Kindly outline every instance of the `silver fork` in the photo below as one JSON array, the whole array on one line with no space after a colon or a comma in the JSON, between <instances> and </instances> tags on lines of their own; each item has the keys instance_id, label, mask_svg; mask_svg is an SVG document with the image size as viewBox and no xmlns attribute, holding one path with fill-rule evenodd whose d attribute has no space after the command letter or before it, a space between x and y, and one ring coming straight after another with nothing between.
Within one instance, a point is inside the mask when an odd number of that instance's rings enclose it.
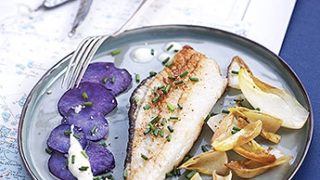
<instances>
[{"instance_id":1,"label":"silver fork","mask_svg":"<svg viewBox=\"0 0 320 180\"><path fill-rule=\"evenodd\" d=\"M88 37L81 42L74 53L73 54L71 58L65 74L62 83L62 88L71 89L69 88L77 87L81 81L82 78L89 64L96 52L103 42L113 37L118 35L127 29L127 28L139 12L141 12L142 7L146 6L151 3L151 0L143 0L140 4L139 6L125 23L111 35L109 36L105 35L103 36L96 36Z\"/></svg>"}]
</instances>

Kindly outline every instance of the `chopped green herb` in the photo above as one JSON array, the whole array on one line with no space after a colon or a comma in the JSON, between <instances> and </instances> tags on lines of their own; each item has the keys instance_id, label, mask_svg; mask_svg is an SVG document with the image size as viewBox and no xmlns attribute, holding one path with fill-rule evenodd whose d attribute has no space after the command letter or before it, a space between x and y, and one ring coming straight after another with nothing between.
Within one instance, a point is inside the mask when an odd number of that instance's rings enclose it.
<instances>
[{"instance_id":1,"label":"chopped green herb","mask_svg":"<svg viewBox=\"0 0 320 180\"><path fill-rule=\"evenodd\" d=\"M169 143L170 142L172 137L171 137L170 133L167 137L166 135L166 139Z\"/></svg>"},{"instance_id":2,"label":"chopped green herb","mask_svg":"<svg viewBox=\"0 0 320 180\"><path fill-rule=\"evenodd\" d=\"M176 108L177 107L173 107L175 106L170 103L167 103L167 107L170 112L174 112Z\"/></svg>"},{"instance_id":3,"label":"chopped green herb","mask_svg":"<svg viewBox=\"0 0 320 180\"><path fill-rule=\"evenodd\" d=\"M86 107L92 107L93 105L94 104L90 101L86 101L88 102L84 102L83 105Z\"/></svg>"},{"instance_id":4,"label":"chopped green herb","mask_svg":"<svg viewBox=\"0 0 320 180\"><path fill-rule=\"evenodd\" d=\"M170 51L170 50L173 46L173 44L170 44L166 50L169 51Z\"/></svg>"},{"instance_id":5,"label":"chopped green herb","mask_svg":"<svg viewBox=\"0 0 320 180\"><path fill-rule=\"evenodd\" d=\"M150 122L152 124L156 124L161 118L159 115L153 118L152 119Z\"/></svg>"},{"instance_id":6,"label":"chopped green herb","mask_svg":"<svg viewBox=\"0 0 320 180\"><path fill-rule=\"evenodd\" d=\"M141 153L141 158L145 159L143 160L148 160L149 159L146 155L142 154Z\"/></svg>"},{"instance_id":7,"label":"chopped green herb","mask_svg":"<svg viewBox=\"0 0 320 180\"><path fill-rule=\"evenodd\" d=\"M108 79L108 77L106 76L102 79L102 83L105 84L107 83Z\"/></svg>"},{"instance_id":8,"label":"chopped green herb","mask_svg":"<svg viewBox=\"0 0 320 180\"><path fill-rule=\"evenodd\" d=\"M183 106L178 103L177 105L180 110L184 109L183 108Z\"/></svg>"},{"instance_id":9,"label":"chopped green herb","mask_svg":"<svg viewBox=\"0 0 320 180\"><path fill-rule=\"evenodd\" d=\"M171 133L175 131L174 130L173 127L169 126L167 126L167 128Z\"/></svg>"},{"instance_id":10,"label":"chopped green herb","mask_svg":"<svg viewBox=\"0 0 320 180\"><path fill-rule=\"evenodd\" d=\"M164 126L167 122L168 121L164 118L162 118L161 125Z\"/></svg>"},{"instance_id":11,"label":"chopped green herb","mask_svg":"<svg viewBox=\"0 0 320 180\"><path fill-rule=\"evenodd\" d=\"M169 62L170 58L171 57L168 57L162 61L162 64L165 65Z\"/></svg>"},{"instance_id":12,"label":"chopped green herb","mask_svg":"<svg viewBox=\"0 0 320 180\"><path fill-rule=\"evenodd\" d=\"M95 135L96 134L98 129L97 128L95 125L90 131L91 133L91 135Z\"/></svg>"},{"instance_id":13,"label":"chopped green herb","mask_svg":"<svg viewBox=\"0 0 320 180\"><path fill-rule=\"evenodd\" d=\"M150 52L153 57L154 55L154 49L151 49L151 52Z\"/></svg>"},{"instance_id":14,"label":"chopped green herb","mask_svg":"<svg viewBox=\"0 0 320 180\"><path fill-rule=\"evenodd\" d=\"M177 117L172 116L168 119L173 120L179 120L179 118Z\"/></svg>"},{"instance_id":15,"label":"chopped green herb","mask_svg":"<svg viewBox=\"0 0 320 180\"><path fill-rule=\"evenodd\" d=\"M199 80L199 78L194 76L190 77L189 76L189 80L194 82L198 82Z\"/></svg>"},{"instance_id":16,"label":"chopped green herb","mask_svg":"<svg viewBox=\"0 0 320 180\"><path fill-rule=\"evenodd\" d=\"M152 100L152 103L157 103L159 101L160 97L160 95L155 96Z\"/></svg>"},{"instance_id":17,"label":"chopped green herb","mask_svg":"<svg viewBox=\"0 0 320 180\"><path fill-rule=\"evenodd\" d=\"M73 133L69 130L65 130L67 131L64 131L64 135L67 136L69 136Z\"/></svg>"},{"instance_id":18,"label":"chopped green herb","mask_svg":"<svg viewBox=\"0 0 320 180\"><path fill-rule=\"evenodd\" d=\"M174 167L173 171L175 176L180 176L181 174L180 169L179 169L175 167Z\"/></svg>"},{"instance_id":19,"label":"chopped green herb","mask_svg":"<svg viewBox=\"0 0 320 180\"><path fill-rule=\"evenodd\" d=\"M149 128L153 131L155 128L155 126L153 124L149 123L148 124Z\"/></svg>"},{"instance_id":20,"label":"chopped green herb","mask_svg":"<svg viewBox=\"0 0 320 180\"><path fill-rule=\"evenodd\" d=\"M234 74L239 74L239 71L236 71L232 70L231 73Z\"/></svg>"},{"instance_id":21,"label":"chopped green herb","mask_svg":"<svg viewBox=\"0 0 320 180\"><path fill-rule=\"evenodd\" d=\"M166 173L166 178L176 176L180 176L181 174L179 169L175 167L174 167L172 171L168 173Z\"/></svg>"},{"instance_id":22,"label":"chopped green herb","mask_svg":"<svg viewBox=\"0 0 320 180\"><path fill-rule=\"evenodd\" d=\"M168 79L173 80L177 79L176 78L175 76L168 76Z\"/></svg>"},{"instance_id":23,"label":"chopped green herb","mask_svg":"<svg viewBox=\"0 0 320 180\"><path fill-rule=\"evenodd\" d=\"M89 158L85 151L84 150L80 152L82 153L81 154L87 159L89 159Z\"/></svg>"},{"instance_id":24,"label":"chopped green herb","mask_svg":"<svg viewBox=\"0 0 320 180\"><path fill-rule=\"evenodd\" d=\"M179 85L183 83L183 80L176 80L178 81L174 81L175 86L176 85Z\"/></svg>"},{"instance_id":25,"label":"chopped green herb","mask_svg":"<svg viewBox=\"0 0 320 180\"><path fill-rule=\"evenodd\" d=\"M47 153L48 154L52 154L53 151L48 147L45 149L46 154Z\"/></svg>"},{"instance_id":26,"label":"chopped green herb","mask_svg":"<svg viewBox=\"0 0 320 180\"><path fill-rule=\"evenodd\" d=\"M241 129L235 126L231 129L235 131L240 131Z\"/></svg>"},{"instance_id":27,"label":"chopped green herb","mask_svg":"<svg viewBox=\"0 0 320 180\"><path fill-rule=\"evenodd\" d=\"M138 84L140 81L140 75L139 74L135 74L135 80Z\"/></svg>"},{"instance_id":28,"label":"chopped green herb","mask_svg":"<svg viewBox=\"0 0 320 180\"><path fill-rule=\"evenodd\" d=\"M102 141L98 143L102 145L102 146L107 147L107 145L106 141Z\"/></svg>"},{"instance_id":29,"label":"chopped green herb","mask_svg":"<svg viewBox=\"0 0 320 180\"><path fill-rule=\"evenodd\" d=\"M161 128L159 132L160 137L164 137L164 132Z\"/></svg>"},{"instance_id":30,"label":"chopped green herb","mask_svg":"<svg viewBox=\"0 0 320 180\"><path fill-rule=\"evenodd\" d=\"M207 146L209 145L202 145L201 148L202 151L205 152L209 151L211 149Z\"/></svg>"},{"instance_id":31,"label":"chopped green herb","mask_svg":"<svg viewBox=\"0 0 320 180\"><path fill-rule=\"evenodd\" d=\"M166 63L165 66L167 67L171 67L173 65L173 61L170 61Z\"/></svg>"},{"instance_id":32,"label":"chopped green herb","mask_svg":"<svg viewBox=\"0 0 320 180\"><path fill-rule=\"evenodd\" d=\"M87 166L82 166L78 169L81 171L85 171L88 170L89 167Z\"/></svg>"},{"instance_id":33,"label":"chopped green herb","mask_svg":"<svg viewBox=\"0 0 320 180\"><path fill-rule=\"evenodd\" d=\"M111 79L111 83L114 84L116 80L116 77L114 75Z\"/></svg>"},{"instance_id":34,"label":"chopped green herb","mask_svg":"<svg viewBox=\"0 0 320 180\"><path fill-rule=\"evenodd\" d=\"M212 113L209 113L204 120L206 124L207 121L208 123L208 120L212 117L211 114Z\"/></svg>"},{"instance_id":35,"label":"chopped green herb","mask_svg":"<svg viewBox=\"0 0 320 180\"><path fill-rule=\"evenodd\" d=\"M188 75L189 71L185 70L187 71L185 71L179 75L181 78L182 78Z\"/></svg>"},{"instance_id":36,"label":"chopped green herb","mask_svg":"<svg viewBox=\"0 0 320 180\"><path fill-rule=\"evenodd\" d=\"M78 141L80 138L78 135L74 134L73 133L73 137L77 139Z\"/></svg>"},{"instance_id":37,"label":"chopped green herb","mask_svg":"<svg viewBox=\"0 0 320 180\"><path fill-rule=\"evenodd\" d=\"M193 157L189 154L188 154L183 158L182 163L183 163L187 161Z\"/></svg>"},{"instance_id":38,"label":"chopped green herb","mask_svg":"<svg viewBox=\"0 0 320 180\"><path fill-rule=\"evenodd\" d=\"M86 92L83 92L81 95L84 100L88 100L88 96Z\"/></svg>"},{"instance_id":39,"label":"chopped green herb","mask_svg":"<svg viewBox=\"0 0 320 180\"><path fill-rule=\"evenodd\" d=\"M151 129L149 127L144 131L144 135L146 135L151 132Z\"/></svg>"},{"instance_id":40,"label":"chopped green herb","mask_svg":"<svg viewBox=\"0 0 320 180\"><path fill-rule=\"evenodd\" d=\"M223 109L222 112L223 113L229 114L227 113L231 112L228 110Z\"/></svg>"},{"instance_id":41,"label":"chopped green herb","mask_svg":"<svg viewBox=\"0 0 320 180\"><path fill-rule=\"evenodd\" d=\"M75 162L75 155L72 155L71 158L71 163L74 164Z\"/></svg>"},{"instance_id":42,"label":"chopped green herb","mask_svg":"<svg viewBox=\"0 0 320 180\"><path fill-rule=\"evenodd\" d=\"M156 136L158 136L160 129L159 128L155 128L153 131L153 135Z\"/></svg>"},{"instance_id":43,"label":"chopped green herb","mask_svg":"<svg viewBox=\"0 0 320 180\"><path fill-rule=\"evenodd\" d=\"M185 176L187 179L191 179L197 172L198 171L193 170L192 171L186 174Z\"/></svg>"},{"instance_id":44,"label":"chopped green herb","mask_svg":"<svg viewBox=\"0 0 320 180\"><path fill-rule=\"evenodd\" d=\"M162 89L164 89L165 86L163 85L161 85L157 87L157 90Z\"/></svg>"},{"instance_id":45,"label":"chopped green herb","mask_svg":"<svg viewBox=\"0 0 320 180\"><path fill-rule=\"evenodd\" d=\"M260 111L260 108L258 107L254 110Z\"/></svg>"},{"instance_id":46,"label":"chopped green herb","mask_svg":"<svg viewBox=\"0 0 320 180\"><path fill-rule=\"evenodd\" d=\"M170 90L171 89L171 85L169 84L165 86L163 90L163 93L167 94Z\"/></svg>"},{"instance_id":47,"label":"chopped green herb","mask_svg":"<svg viewBox=\"0 0 320 180\"><path fill-rule=\"evenodd\" d=\"M177 49L174 50L175 53L180 51Z\"/></svg>"},{"instance_id":48,"label":"chopped green herb","mask_svg":"<svg viewBox=\"0 0 320 180\"><path fill-rule=\"evenodd\" d=\"M150 71L149 74L150 77L156 76L158 74L156 72L152 71Z\"/></svg>"},{"instance_id":49,"label":"chopped green herb","mask_svg":"<svg viewBox=\"0 0 320 180\"><path fill-rule=\"evenodd\" d=\"M234 99L235 102L240 103L244 101L244 99Z\"/></svg>"},{"instance_id":50,"label":"chopped green herb","mask_svg":"<svg viewBox=\"0 0 320 180\"><path fill-rule=\"evenodd\" d=\"M150 104L146 104L143 108L145 110L151 109L149 108L151 107Z\"/></svg>"},{"instance_id":51,"label":"chopped green herb","mask_svg":"<svg viewBox=\"0 0 320 180\"><path fill-rule=\"evenodd\" d=\"M120 49L116 49L112 51L109 53L113 56L115 56L121 53L121 50Z\"/></svg>"},{"instance_id":52,"label":"chopped green herb","mask_svg":"<svg viewBox=\"0 0 320 180\"><path fill-rule=\"evenodd\" d=\"M174 176L172 172L168 172L167 174L166 172L166 178L173 177Z\"/></svg>"},{"instance_id":53,"label":"chopped green herb","mask_svg":"<svg viewBox=\"0 0 320 180\"><path fill-rule=\"evenodd\" d=\"M123 173L123 177L126 178L128 176L128 172L126 168Z\"/></svg>"}]
</instances>

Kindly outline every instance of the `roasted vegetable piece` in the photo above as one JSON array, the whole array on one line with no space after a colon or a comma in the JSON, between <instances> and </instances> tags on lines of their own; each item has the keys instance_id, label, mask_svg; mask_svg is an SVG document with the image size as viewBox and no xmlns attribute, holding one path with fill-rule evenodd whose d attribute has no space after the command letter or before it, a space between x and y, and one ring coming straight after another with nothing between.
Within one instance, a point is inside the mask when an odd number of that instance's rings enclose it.
<instances>
[{"instance_id":1,"label":"roasted vegetable piece","mask_svg":"<svg viewBox=\"0 0 320 180\"><path fill-rule=\"evenodd\" d=\"M98 63L93 63L89 65L87 70L86 71L82 80L82 82L87 82L98 83L106 87L106 88L111 90L114 95L117 95L126 90L130 87L132 80L132 78L130 74L126 69L122 69L115 67L114 63L104 62L96 62Z\"/></svg>"},{"instance_id":2,"label":"roasted vegetable piece","mask_svg":"<svg viewBox=\"0 0 320 180\"><path fill-rule=\"evenodd\" d=\"M281 136L277 134L275 134L281 126L282 122L281 120L277 118L262 112L256 110L252 110L247 108L241 107L236 107L234 108L229 108L229 111L235 115L237 119L238 123L241 123L240 127L244 126L246 123L255 121L260 120L262 121L262 130L260 135L264 138L274 143L279 143L281 138Z\"/></svg>"},{"instance_id":3,"label":"roasted vegetable piece","mask_svg":"<svg viewBox=\"0 0 320 180\"><path fill-rule=\"evenodd\" d=\"M264 164L260 164L251 160L237 161L231 161L231 162L226 164L226 166L235 172L239 177L246 178L252 178L257 176L265 172L270 169L280 165L284 164L288 162L293 158L290 156L288 156L286 155L279 158L275 161L273 163L265 165Z\"/></svg>"},{"instance_id":4,"label":"roasted vegetable piece","mask_svg":"<svg viewBox=\"0 0 320 180\"><path fill-rule=\"evenodd\" d=\"M89 158L90 163L93 174L93 175L97 175L102 173L111 171L115 166L115 162L113 154L105 147L97 143L91 142L86 149L86 152Z\"/></svg>"},{"instance_id":5,"label":"roasted vegetable piece","mask_svg":"<svg viewBox=\"0 0 320 180\"><path fill-rule=\"evenodd\" d=\"M276 159L276 157L275 156L271 154L266 150L259 144L254 140L251 141L243 145L235 147L233 150L237 153L244 157L253 161L259 162L263 164L269 164L275 161Z\"/></svg>"},{"instance_id":6,"label":"roasted vegetable piece","mask_svg":"<svg viewBox=\"0 0 320 180\"><path fill-rule=\"evenodd\" d=\"M234 115L229 113L229 114L222 119L221 122L219 122L218 126L211 140L211 144L212 143L217 140L221 141L221 140L225 139L230 136L231 136L232 132L233 124L234 126ZM215 120L219 118L214 116L214 120Z\"/></svg>"},{"instance_id":7,"label":"roasted vegetable piece","mask_svg":"<svg viewBox=\"0 0 320 180\"><path fill-rule=\"evenodd\" d=\"M226 153L217 151L210 150L210 151L205 152L193 157L179 167L180 168L191 170L196 170L196 171L204 174L211 175L215 169L217 173L221 174L225 174L229 171L228 170L224 164L228 162L228 158Z\"/></svg>"},{"instance_id":8,"label":"roasted vegetable piece","mask_svg":"<svg viewBox=\"0 0 320 180\"><path fill-rule=\"evenodd\" d=\"M61 124L52 130L47 141L47 146L53 150L57 151L61 153L68 153L68 150L70 146L70 136L71 132L70 125L66 124ZM79 142L84 149L85 145L86 147L87 141L83 132L83 131L76 127L75 129L74 127L74 134L77 138L78 137Z\"/></svg>"},{"instance_id":9,"label":"roasted vegetable piece","mask_svg":"<svg viewBox=\"0 0 320 180\"><path fill-rule=\"evenodd\" d=\"M217 174L216 170L214 170L212 174L212 176L213 180L231 180L232 178L232 173L229 169L229 172L227 174L223 175Z\"/></svg>"},{"instance_id":10,"label":"roasted vegetable piece","mask_svg":"<svg viewBox=\"0 0 320 180\"><path fill-rule=\"evenodd\" d=\"M85 135L86 139L93 141L97 141L102 139L107 135L109 130L108 125L108 123L103 114L97 113L93 114L84 109L80 113L76 113L72 112L61 122L72 125L73 124L77 127L81 128Z\"/></svg>"},{"instance_id":11,"label":"roasted vegetable piece","mask_svg":"<svg viewBox=\"0 0 320 180\"><path fill-rule=\"evenodd\" d=\"M212 145L215 150L220 151L227 151L232 149L237 146L240 146L252 140L260 134L262 127L262 123L259 119L258 121L250 123L245 127L239 131L232 135L224 139L223 139L219 137L213 141Z\"/></svg>"},{"instance_id":12,"label":"roasted vegetable piece","mask_svg":"<svg viewBox=\"0 0 320 180\"><path fill-rule=\"evenodd\" d=\"M48 161L48 166L49 170L52 174L60 179L71 180L76 180L76 179L71 173L68 169L67 166L67 159L64 155L64 154L57 152L53 152L50 157Z\"/></svg>"},{"instance_id":13,"label":"roasted vegetable piece","mask_svg":"<svg viewBox=\"0 0 320 180\"><path fill-rule=\"evenodd\" d=\"M66 117L71 109L74 113L78 113L85 109L87 109L96 113L100 113L105 115L113 110L117 106L117 102L114 96L111 91L99 84L85 82L87 83L82 83L76 88L71 89L64 93L64 94L60 99L58 103L58 108L59 112L62 116Z\"/></svg>"},{"instance_id":14,"label":"roasted vegetable piece","mask_svg":"<svg viewBox=\"0 0 320 180\"><path fill-rule=\"evenodd\" d=\"M241 68L239 72L239 85L242 92L246 98L254 108L259 108L263 112L269 114L282 120L283 122L282 126L294 129L298 129L302 128L309 116L309 112L291 95L287 92L281 89L272 86L259 80L258 78L254 77L250 70Z\"/></svg>"}]
</instances>

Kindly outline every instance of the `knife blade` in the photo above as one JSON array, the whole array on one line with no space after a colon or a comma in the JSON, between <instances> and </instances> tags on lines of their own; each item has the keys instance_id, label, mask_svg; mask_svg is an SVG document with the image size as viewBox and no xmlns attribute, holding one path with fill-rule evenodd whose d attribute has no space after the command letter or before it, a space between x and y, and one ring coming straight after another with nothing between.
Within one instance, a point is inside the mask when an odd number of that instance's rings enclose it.
<instances>
[{"instance_id":1,"label":"knife blade","mask_svg":"<svg viewBox=\"0 0 320 180\"><path fill-rule=\"evenodd\" d=\"M81 0L80 3L77 13L73 22L71 30L69 34L69 37L73 36L75 33L77 28L83 21L86 17L89 12L91 5L93 1L94 0Z\"/></svg>"}]
</instances>

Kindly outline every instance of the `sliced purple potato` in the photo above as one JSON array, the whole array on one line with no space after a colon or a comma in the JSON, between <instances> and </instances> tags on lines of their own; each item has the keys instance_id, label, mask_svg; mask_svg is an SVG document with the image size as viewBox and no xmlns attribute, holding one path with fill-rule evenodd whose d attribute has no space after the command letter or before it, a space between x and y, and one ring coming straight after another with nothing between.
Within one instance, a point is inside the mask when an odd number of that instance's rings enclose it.
<instances>
[{"instance_id":1,"label":"sliced purple potato","mask_svg":"<svg viewBox=\"0 0 320 180\"><path fill-rule=\"evenodd\" d=\"M117 95L126 90L131 85L132 79L131 75L130 74L126 69L122 69L115 67L114 63L100 62L96 62L98 63L93 63L89 65L87 70L86 71L82 80L82 82L88 82L99 83L105 86L106 88L111 90L114 95Z\"/></svg>"},{"instance_id":2,"label":"sliced purple potato","mask_svg":"<svg viewBox=\"0 0 320 180\"><path fill-rule=\"evenodd\" d=\"M87 147L86 152L89 157L89 159L92 171L95 176L105 172L108 172L112 170L115 166L115 162L113 154L105 147L102 145L97 143L91 142Z\"/></svg>"},{"instance_id":3,"label":"sliced purple potato","mask_svg":"<svg viewBox=\"0 0 320 180\"><path fill-rule=\"evenodd\" d=\"M108 133L108 123L103 114L97 113L94 114L89 111L91 110L85 110L84 108L84 110L78 113L73 113L75 112L69 113L69 115L68 116L64 118L62 123L66 123L71 125L73 124L77 127L81 129L84 133L87 140L96 141L103 139Z\"/></svg>"},{"instance_id":4,"label":"sliced purple potato","mask_svg":"<svg viewBox=\"0 0 320 180\"><path fill-rule=\"evenodd\" d=\"M117 106L117 102L114 96L111 91L107 89L103 86L99 84L95 83L86 82L80 84L78 88L74 88L67 91L60 99L58 103L58 110L61 115L65 117L70 111L68 110L73 110L76 114L84 110L84 109L88 109L93 112L97 112L101 113L105 115L113 110Z\"/></svg>"},{"instance_id":5,"label":"sliced purple potato","mask_svg":"<svg viewBox=\"0 0 320 180\"><path fill-rule=\"evenodd\" d=\"M61 124L52 130L47 141L47 146L53 150L57 151L61 153L68 153L68 150L70 146L70 137L71 129L69 124ZM84 132L79 129L75 127L74 130L74 135L79 141L79 142L84 149L85 145L86 147L87 141L85 137Z\"/></svg>"},{"instance_id":6,"label":"sliced purple potato","mask_svg":"<svg viewBox=\"0 0 320 180\"><path fill-rule=\"evenodd\" d=\"M67 164L67 158L62 154L58 152L53 152L50 157L48 161L48 166L49 170L52 174L60 179L65 180L76 180L76 179L71 173L68 169Z\"/></svg>"}]
</instances>

